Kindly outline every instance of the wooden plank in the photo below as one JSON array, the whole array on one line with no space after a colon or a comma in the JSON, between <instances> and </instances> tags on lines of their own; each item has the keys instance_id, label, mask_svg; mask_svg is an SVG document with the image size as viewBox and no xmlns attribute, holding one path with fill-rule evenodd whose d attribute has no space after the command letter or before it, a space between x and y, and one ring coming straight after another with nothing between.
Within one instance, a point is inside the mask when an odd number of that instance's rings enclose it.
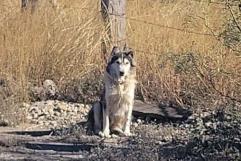
<instances>
[{"instance_id":1,"label":"wooden plank","mask_svg":"<svg viewBox=\"0 0 241 161\"><path fill-rule=\"evenodd\" d=\"M54 132L51 130L43 130L41 131L17 131L7 132L8 134L23 135L28 135L33 137L48 136L52 134Z\"/></svg>"},{"instance_id":2,"label":"wooden plank","mask_svg":"<svg viewBox=\"0 0 241 161\"><path fill-rule=\"evenodd\" d=\"M92 147L93 148L97 146L98 145L92 144L88 144L86 143L82 144L78 144L62 143L50 142L46 143L42 142L29 142L25 144L25 147L29 149L40 150L48 150L68 152L76 152L85 150L86 151L90 151Z\"/></svg>"},{"instance_id":3,"label":"wooden plank","mask_svg":"<svg viewBox=\"0 0 241 161\"><path fill-rule=\"evenodd\" d=\"M113 138L108 139L102 141L104 141L104 142L96 144L90 143L84 143L86 142L80 143L69 143L51 142L35 142L37 141L29 142L25 143L25 147L29 149L35 150L46 151L64 152L66 153L70 152L89 151L93 148L95 148L99 146L101 144L102 146L114 148L119 149L130 149L127 147L122 145L118 145L117 143L117 139ZM122 138L122 140L127 140L127 138Z\"/></svg>"}]
</instances>

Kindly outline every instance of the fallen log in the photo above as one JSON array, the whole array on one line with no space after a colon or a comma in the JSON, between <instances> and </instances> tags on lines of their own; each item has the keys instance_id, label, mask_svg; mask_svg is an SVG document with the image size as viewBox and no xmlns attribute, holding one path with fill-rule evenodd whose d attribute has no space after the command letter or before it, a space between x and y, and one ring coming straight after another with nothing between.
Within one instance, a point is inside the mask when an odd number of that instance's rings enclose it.
<instances>
[{"instance_id":1,"label":"fallen log","mask_svg":"<svg viewBox=\"0 0 241 161\"><path fill-rule=\"evenodd\" d=\"M152 119L155 119L159 121L183 121L187 119L192 113L191 111L178 106L172 105L151 104L145 103L139 100L135 100L133 111L133 116L135 117L139 117L144 118L148 117Z\"/></svg>"}]
</instances>

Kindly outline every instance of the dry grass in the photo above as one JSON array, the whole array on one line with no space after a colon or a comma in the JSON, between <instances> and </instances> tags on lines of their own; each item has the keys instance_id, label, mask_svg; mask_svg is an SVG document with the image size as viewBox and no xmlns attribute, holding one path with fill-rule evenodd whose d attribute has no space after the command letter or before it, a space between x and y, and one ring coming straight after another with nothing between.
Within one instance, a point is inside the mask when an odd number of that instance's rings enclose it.
<instances>
[{"instance_id":1,"label":"dry grass","mask_svg":"<svg viewBox=\"0 0 241 161\"><path fill-rule=\"evenodd\" d=\"M20 4L14 3L7 1L1 1L3 10L1 14L0 33L0 41L2 42L0 45L0 75L2 79L11 78L20 87L20 91L14 91L19 93L18 98L26 100L28 99L28 87L30 83L39 85L44 79L51 79L55 81L61 89L65 88L67 84L76 79L80 79L92 72L100 69L103 65L101 58L99 45L101 36L104 31L99 16L100 16L98 12L96 12L97 3L87 0L83 0L79 6L77 3L70 4L63 1L60 6L63 10L55 10L46 4L41 4L40 8L33 14L29 12L21 12L20 7L19 9ZM95 6L89 9L89 5Z\"/></svg>"},{"instance_id":2,"label":"dry grass","mask_svg":"<svg viewBox=\"0 0 241 161\"><path fill-rule=\"evenodd\" d=\"M143 89L144 95L157 99L163 100L164 99L177 101L182 104L185 103L193 104L196 99L200 103L208 104L206 103L217 104L226 102L228 97L239 98L240 94L240 75L238 74L240 69L240 57L223 45L222 41L217 40L212 34L219 34L223 32L225 24L230 17L229 11L225 9L225 5L211 4L204 1L200 2L194 1L178 0L161 2L157 1L134 0L136 1L130 1L128 11L129 22L128 31L130 46L134 47L137 51L137 61L140 65L139 76L140 83ZM170 28L171 26L178 29ZM141 20L142 22L136 20Z\"/></svg>"},{"instance_id":3,"label":"dry grass","mask_svg":"<svg viewBox=\"0 0 241 161\"><path fill-rule=\"evenodd\" d=\"M238 99L241 95L240 77L241 63L240 57L231 50L224 46L222 42L213 37L209 27L215 33L219 34L223 32L225 23L230 16L230 14L222 5L210 4L205 1L200 2L183 0L162 1L154 0L149 1L143 0L128 0L128 43L136 52L136 57L138 64L139 94L143 96L146 100L170 100L183 104L196 105L197 101L199 105L218 105L226 102L232 98ZM14 2L6 0L1 0L0 5L0 76L3 79L9 79L14 81L17 87L14 92L17 100L28 100L28 88L29 84L39 84L46 79L51 79L55 81L62 91L66 91L70 84L77 80L85 84L85 80L90 77L103 71L105 63L101 51L101 40L106 34L103 26L98 2L90 0L83 0L59 1L59 9L54 9L47 3L42 2L37 11L33 15L28 12L21 12L19 1ZM167 26L182 29L181 31ZM88 91L88 87L84 89ZM96 80L98 81L99 75Z\"/></svg>"}]
</instances>

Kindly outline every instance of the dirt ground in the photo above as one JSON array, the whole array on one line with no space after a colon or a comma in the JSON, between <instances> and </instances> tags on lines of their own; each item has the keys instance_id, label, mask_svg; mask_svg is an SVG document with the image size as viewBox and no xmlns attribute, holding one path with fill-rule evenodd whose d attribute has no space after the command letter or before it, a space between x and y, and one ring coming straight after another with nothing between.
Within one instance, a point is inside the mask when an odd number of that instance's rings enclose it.
<instances>
[{"instance_id":1,"label":"dirt ground","mask_svg":"<svg viewBox=\"0 0 241 161\"><path fill-rule=\"evenodd\" d=\"M171 135L178 132L174 127L168 126L163 129L157 125L148 125L142 124L135 128L135 136L131 137L121 137L106 139L99 138L98 136L94 136L86 135L85 130L81 125L75 125L68 129L54 130L42 129L40 130L36 127L30 127L34 125L29 125L28 128L18 127L20 128L1 128L0 147L1 154L0 156L0 160L48 160L121 160L164 160L171 159L172 152L168 154L164 151L168 151L173 148L165 143L173 139ZM184 135L179 137L185 138L185 130L182 130ZM162 157L162 153L165 153Z\"/></svg>"},{"instance_id":2,"label":"dirt ground","mask_svg":"<svg viewBox=\"0 0 241 161\"><path fill-rule=\"evenodd\" d=\"M193 161L222 161L241 160L240 154L241 148L240 140L241 138L241 128L240 119L233 114L221 111L216 111L200 117L193 116L186 121L177 123L165 122L159 123L149 120L134 119L131 129L135 135L131 137L116 137L108 139L103 139L97 136L90 135L86 134L86 130L85 121L65 128L53 129L41 129L35 125L22 125L16 128L0 127L0 160L7 161L29 161L36 160L40 161L49 160L64 160L62 161L72 160L134 160L138 161L143 160L155 160L168 161L172 160Z\"/></svg>"}]
</instances>

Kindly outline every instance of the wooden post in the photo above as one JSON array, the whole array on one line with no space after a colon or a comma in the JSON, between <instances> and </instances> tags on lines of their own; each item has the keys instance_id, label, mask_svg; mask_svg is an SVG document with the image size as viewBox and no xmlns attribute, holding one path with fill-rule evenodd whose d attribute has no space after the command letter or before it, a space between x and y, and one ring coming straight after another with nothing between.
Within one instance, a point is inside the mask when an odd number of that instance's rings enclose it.
<instances>
[{"instance_id":1,"label":"wooden post","mask_svg":"<svg viewBox=\"0 0 241 161\"><path fill-rule=\"evenodd\" d=\"M124 47L126 44L126 17L125 19L126 13L126 0L101 0L101 3L102 15L104 19L108 30L110 42L111 45L115 45L120 47Z\"/></svg>"},{"instance_id":2,"label":"wooden post","mask_svg":"<svg viewBox=\"0 0 241 161\"><path fill-rule=\"evenodd\" d=\"M27 7L27 5L28 1L26 0L21 0L21 8L23 9Z\"/></svg>"},{"instance_id":3,"label":"wooden post","mask_svg":"<svg viewBox=\"0 0 241 161\"><path fill-rule=\"evenodd\" d=\"M21 8L22 10L26 10L27 8L31 8L31 10L32 14L35 10L39 2L39 0L21 0ZM45 2L49 3L51 3L49 4L53 7L52 8L56 9L60 8L59 7L57 0L49 0Z\"/></svg>"},{"instance_id":4,"label":"wooden post","mask_svg":"<svg viewBox=\"0 0 241 161\"><path fill-rule=\"evenodd\" d=\"M31 7L31 12L33 13L36 7L38 0L21 0L21 9L24 10L25 10L29 7Z\"/></svg>"}]
</instances>

